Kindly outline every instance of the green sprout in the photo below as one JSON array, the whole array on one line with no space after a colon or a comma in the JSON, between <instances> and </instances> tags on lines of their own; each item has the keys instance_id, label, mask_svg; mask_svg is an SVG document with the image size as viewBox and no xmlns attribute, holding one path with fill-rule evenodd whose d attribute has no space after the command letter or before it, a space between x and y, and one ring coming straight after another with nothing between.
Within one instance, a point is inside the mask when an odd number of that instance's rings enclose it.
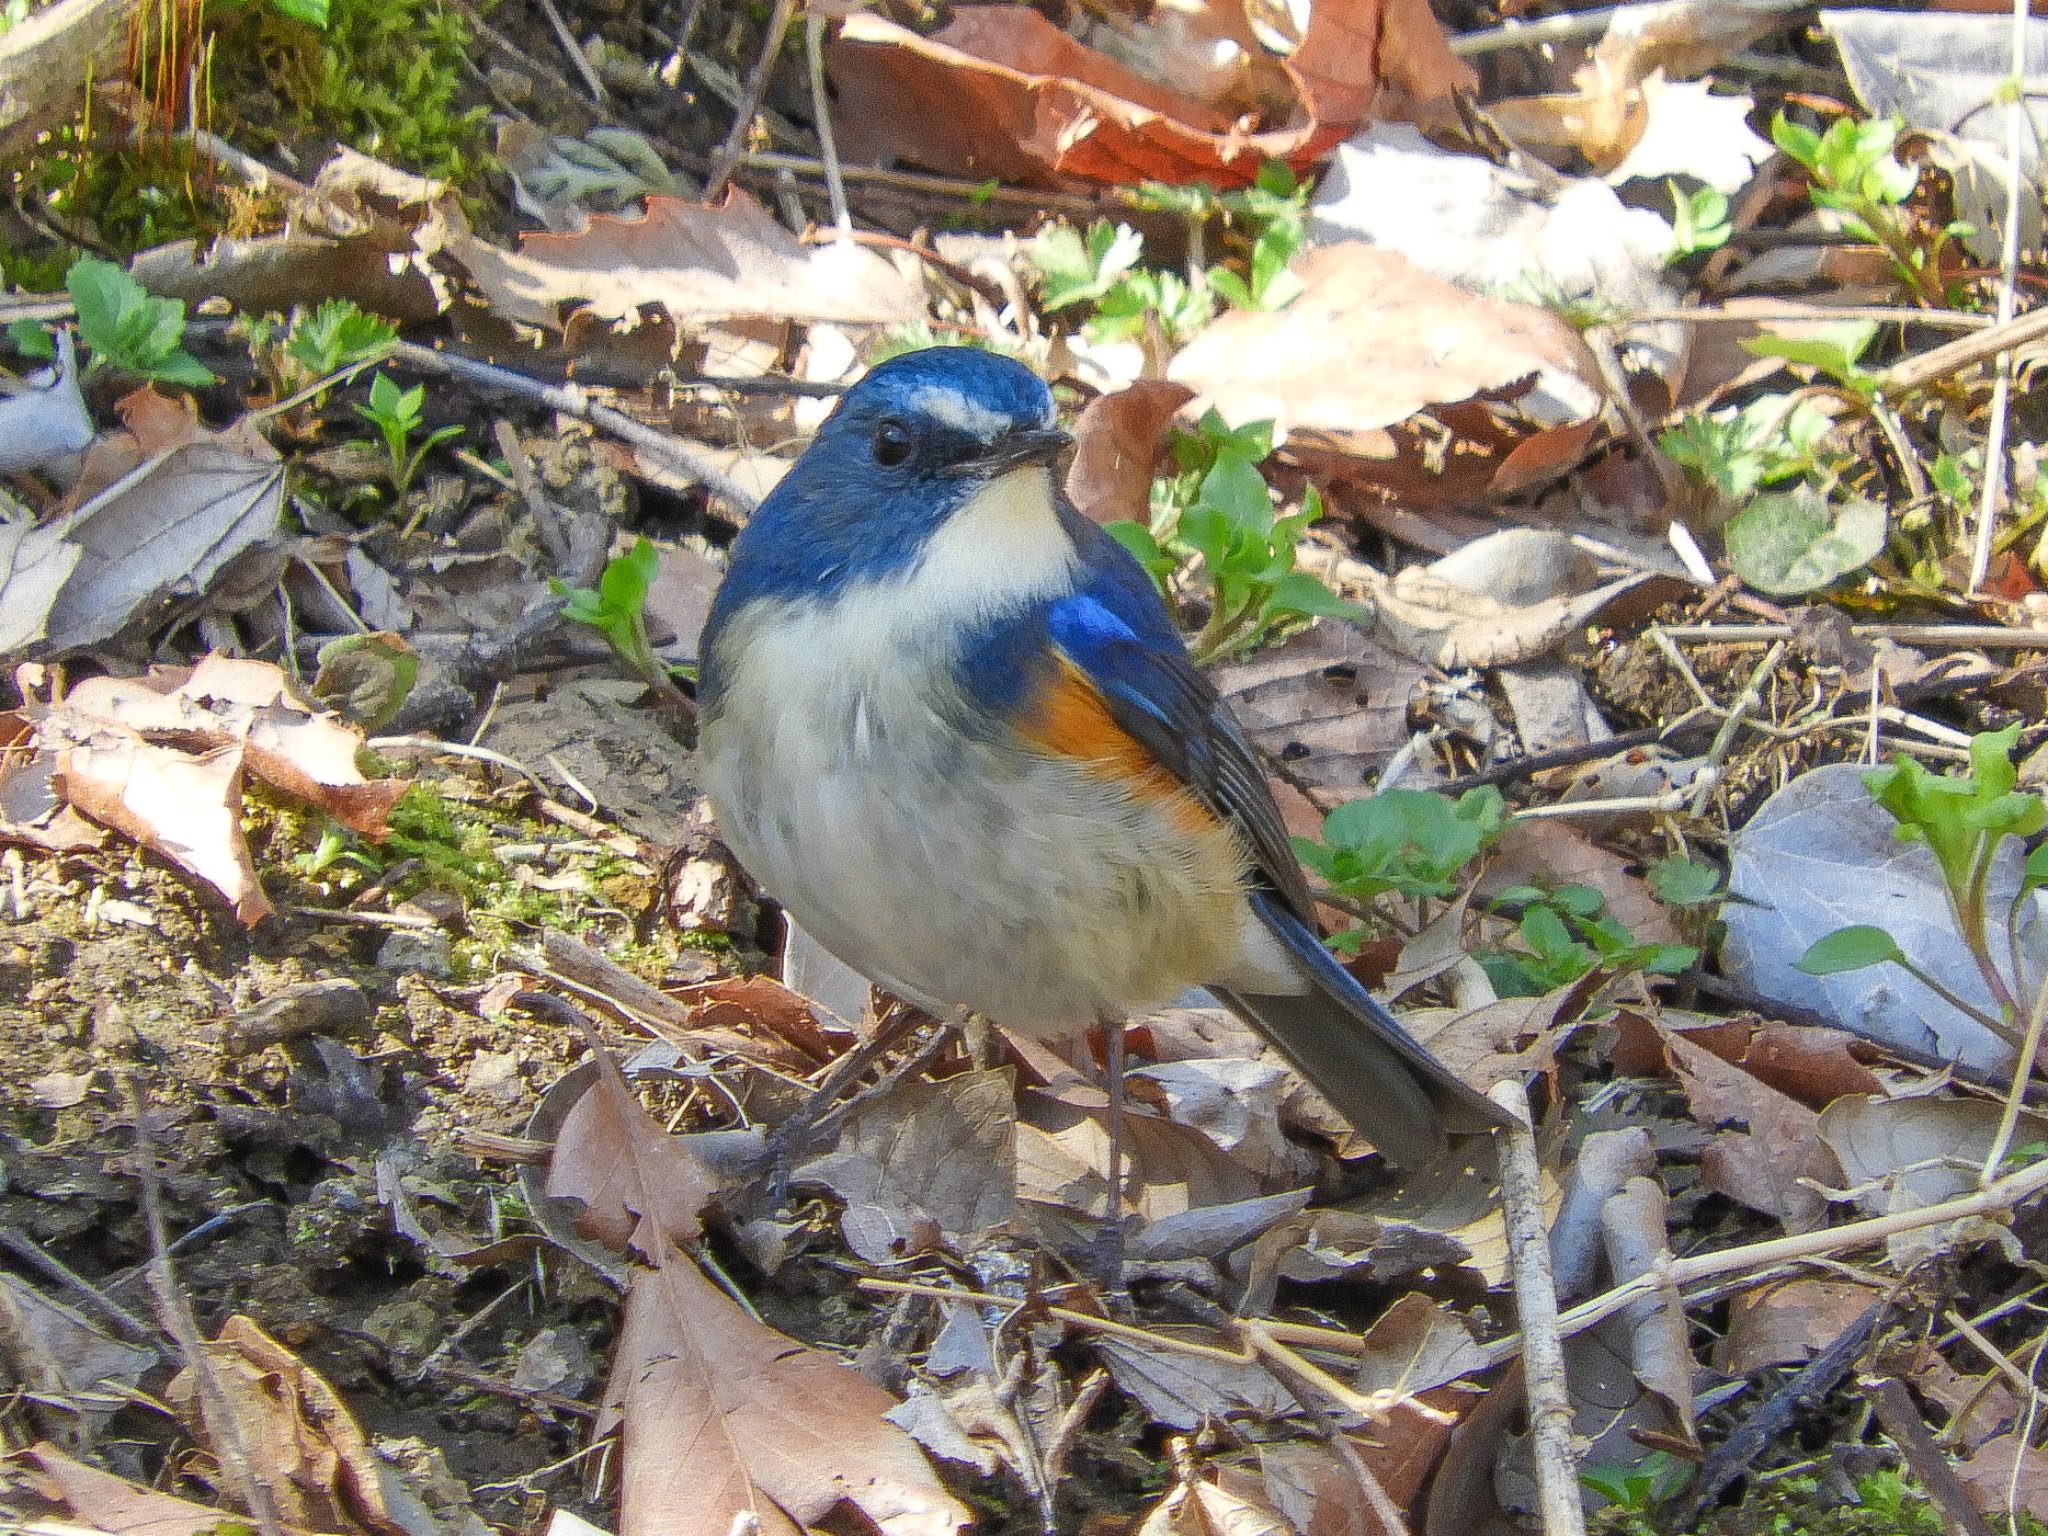
<instances>
[{"instance_id":1,"label":"green sprout","mask_svg":"<svg viewBox=\"0 0 2048 1536\"><path fill-rule=\"evenodd\" d=\"M423 424L424 384L403 390L381 370L372 379L368 404L355 404L355 411L379 430L389 455L389 480L400 501L406 496L428 452L439 444L461 435L461 427L452 425L440 427L415 444L412 437Z\"/></svg>"},{"instance_id":2,"label":"green sprout","mask_svg":"<svg viewBox=\"0 0 2048 1536\"><path fill-rule=\"evenodd\" d=\"M1810 176L1809 198L1816 208L1839 214L1846 234L1882 248L1900 281L1923 303L1940 306L1950 302L1937 277L1940 259L1950 242L1974 232L1968 223L1952 222L1928 237L1903 208L1919 186L1919 169L1898 160L1893 152L1905 124L1898 117L1857 121L1840 117L1821 132L1790 121L1781 112L1772 119L1771 136L1776 146Z\"/></svg>"},{"instance_id":3,"label":"green sprout","mask_svg":"<svg viewBox=\"0 0 2048 1536\"><path fill-rule=\"evenodd\" d=\"M1894 836L1902 842L1923 842L1933 854L1955 928L2000 1011L1995 1017L1959 998L1905 954L1890 933L1873 925L1853 925L1826 935L1809 947L1797 964L1807 974L1825 976L1886 963L1897 964L1951 1004L2010 1042L2018 1043L2021 1003L1992 952L1989 883L1997 852L2007 838L2028 839L2048 825L2048 807L2039 795L2017 790L2017 770L2010 758L2021 728L2016 724L1972 737L1968 773L1935 775L1913 759L1899 755L1892 764L1863 774L1873 799L1895 818ZM2019 892L2003 919L2012 948L2021 905L2034 889L2048 884L2048 842L2026 855Z\"/></svg>"},{"instance_id":4,"label":"green sprout","mask_svg":"<svg viewBox=\"0 0 2048 1536\"><path fill-rule=\"evenodd\" d=\"M629 550L608 560L595 588L573 588L551 577L550 589L565 600L563 613L569 620L595 628L624 667L671 704L682 699L669 670L655 657L648 634L645 613L647 598L660 567L659 553L647 537L639 536Z\"/></svg>"},{"instance_id":5,"label":"green sprout","mask_svg":"<svg viewBox=\"0 0 2048 1536\"><path fill-rule=\"evenodd\" d=\"M84 256L70 266L65 283L75 309L79 335L92 353L91 370L108 367L157 382L190 388L203 388L216 382L215 375L185 349L185 305L181 300L152 297L130 273L111 262Z\"/></svg>"},{"instance_id":6,"label":"green sprout","mask_svg":"<svg viewBox=\"0 0 2048 1536\"><path fill-rule=\"evenodd\" d=\"M1671 244L1664 258L1667 266L1725 246L1732 234L1727 196L1715 188L1705 185L1688 194L1674 179L1666 183L1674 208Z\"/></svg>"},{"instance_id":7,"label":"green sprout","mask_svg":"<svg viewBox=\"0 0 2048 1536\"><path fill-rule=\"evenodd\" d=\"M1176 432L1171 446L1180 471L1165 482L1163 499L1149 528L1129 521L1111 522L1106 529L1149 571L1164 590L1172 574L1190 560L1208 599L1208 616L1189 648L1198 665L1244 652L1296 620L1322 615L1359 619L1364 610L1334 594L1321 579L1295 568L1298 547L1308 526L1323 515L1320 497L1310 486L1297 513L1276 517L1271 491L1258 467L1271 453L1271 423L1255 423L1233 429L1212 408L1193 433Z\"/></svg>"}]
</instances>

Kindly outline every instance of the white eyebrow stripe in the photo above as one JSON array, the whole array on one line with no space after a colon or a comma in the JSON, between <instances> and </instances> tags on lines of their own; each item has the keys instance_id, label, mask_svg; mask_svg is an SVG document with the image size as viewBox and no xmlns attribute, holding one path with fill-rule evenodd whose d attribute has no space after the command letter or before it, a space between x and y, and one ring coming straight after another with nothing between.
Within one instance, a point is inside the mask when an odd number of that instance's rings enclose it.
<instances>
[{"instance_id":1,"label":"white eyebrow stripe","mask_svg":"<svg viewBox=\"0 0 2048 1536\"><path fill-rule=\"evenodd\" d=\"M1007 415L980 405L958 390L943 385L929 384L918 388L909 399L913 410L929 416L946 426L968 434L983 442L991 442L1013 427L1012 419Z\"/></svg>"}]
</instances>

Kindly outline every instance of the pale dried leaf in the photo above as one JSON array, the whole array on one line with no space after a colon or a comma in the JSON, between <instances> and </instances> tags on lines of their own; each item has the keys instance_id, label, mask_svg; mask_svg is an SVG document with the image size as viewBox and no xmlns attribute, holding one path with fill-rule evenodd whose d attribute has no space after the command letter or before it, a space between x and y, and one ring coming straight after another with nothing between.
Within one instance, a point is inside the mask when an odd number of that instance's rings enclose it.
<instances>
[{"instance_id":1,"label":"pale dried leaf","mask_svg":"<svg viewBox=\"0 0 2048 1536\"><path fill-rule=\"evenodd\" d=\"M1224 1487L1203 1477L1175 1486L1141 1518L1136 1528L1137 1536L1294 1536L1289 1522L1246 1487Z\"/></svg>"},{"instance_id":2,"label":"pale dried leaf","mask_svg":"<svg viewBox=\"0 0 2048 1536\"><path fill-rule=\"evenodd\" d=\"M1377 614L1376 628L1395 648L1417 659L1447 670L1507 665L1546 655L1593 625L1627 626L1689 590L1680 579L1659 573L1638 572L1613 579L1591 590L1517 606L1433 578L1425 568L1410 567L1390 579L1374 578L1369 583Z\"/></svg>"},{"instance_id":3,"label":"pale dried leaf","mask_svg":"<svg viewBox=\"0 0 2048 1536\"><path fill-rule=\"evenodd\" d=\"M1819 1133L1839 1161L1858 1206L1873 1214L1890 1214L1935 1204L1975 1190L2003 1111L1998 1102L1926 1095L1892 1099L1849 1094L1835 1101L1818 1119ZM1888 1244L1896 1258L1920 1258L1987 1230L1982 1224L1954 1223L1895 1235ZM2023 1111L2012 1134L2014 1147L2048 1141L2048 1117ZM2008 1229L1998 1227L2002 1242Z\"/></svg>"},{"instance_id":4,"label":"pale dried leaf","mask_svg":"<svg viewBox=\"0 0 2048 1536\"><path fill-rule=\"evenodd\" d=\"M86 1428L123 1401L103 1391L106 1383L133 1390L160 1359L157 1350L114 1339L85 1314L46 1295L16 1276L0 1274L0 1358L11 1370L14 1380L29 1391L72 1400L86 1417Z\"/></svg>"},{"instance_id":5,"label":"pale dried leaf","mask_svg":"<svg viewBox=\"0 0 2048 1536\"><path fill-rule=\"evenodd\" d=\"M38 728L47 739L58 740L105 726L183 744L244 745L247 770L282 792L324 811L351 829L373 838L384 836L388 813L408 787L402 779L366 780L356 762L364 744L361 732L297 699L285 674L275 664L215 654L190 669L159 668L143 678L92 678L76 686Z\"/></svg>"},{"instance_id":6,"label":"pale dried leaf","mask_svg":"<svg viewBox=\"0 0 2048 1536\"><path fill-rule=\"evenodd\" d=\"M246 1528L241 1516L145 1488L72 1458L52 1443L40 1442L17 1452L17 1464L30 1468L34 1492L90 1529L111 1536L203 1536L227 1526Z\"/></svg>"},{"instance_id":7,"label":"pale dried leaf","mask_svg":"<svg viewBox=\"0 0 2048 1536\"><path fill-rule=\"evenodd\" d=\"M971 1516L937 1481L911 1437L884 1418L897 1401L830 1356L809 1348L753 1319L674 1249L664 1249L655 1268L635 1271L597 1433L620 1432L623 1444L620 1536L730 1536L740 1520L757 1520L760 1536L788 1536L823 1525L841 1505L849 1505L885 1536L953 1536Z\"/></svg>"},{"instance_id":8,"label":"pale dried leaf","mask_svg":"<svg viewBox=\"0 0 2048 1536\"><path fill-rule=\"evenodd\" d=\"M1689 1346L1684 1306L1675 1286L1666 1286L1632 1302L1614 1321L1629 1332L1628 1346L1635 1379L1663 1406L1677 1435L1692 1446L1698 1445L1692 1383L1697 1370ZM1651 1273L1670 1257L1664 1192L1654 1178L1639 1175L1631 1178L1603 1204L1602 1217L1610 1275L1618 1285Z\"/></svg>"},{"instance_id":9,"label":"pale dried leaf","mask_svg":"<svg viewBox=\"0 0 2048 1536\"><path fill-rule=\"evenodd\" d=\"M246 548L275 531L283 497L283 465L252 430L188 443L146 460L113 485L48 525L81 552L47 613L41 650L60 651L105 641L133 623L147 622L173 599L201 594L215 575Z\"/></svg>"},{"instance_id":10,"label":"pale dried leaf","mask_svg":"<svg viewBox=\"0 0 2048 1536\"><path fill-rule=\"evenodd\" d=\"M1199 1354L1118 1334L1099 1337L1093 1345L1121 1391L1135 1399L1158 1424L1189 1431L1207 1422L1248 1413L1261 1420L1280 1419L1299 1408L1290 1389L1255 1358L1240 1361ZM1231 1348L1226 1339L1210 1331L1169 1327L1158 1332L1224 1350Z\"/></svg>"},{"instance_id":11,"label":"pale dried leaf","mask_svg":"<svg viewBox=\"0 0 2048 1536\"><path fill-rule=\"evenodd\" d=\"M1210 675L1257 747L1286 765L1289 776L1310 787L1357 792L1409 741L1409 710L1430 676L1429 668L1354 625L1322 617L1283 642L1213 669Z\"/></svg>"},{"instance_id":12,"label":"pale dried leaf","mask_svg":"<svg viewBox=\"0 0 2048 1536\"><path fill-rule=\"evenodd\" d=\"M195 1437L218 1454L230 1439L245 1449L251 1474L262 1484L285 1522L312 1531L364 1531L379 1536L408 1536L385 1507L378 1463L345 1403L324 1378L244 1315L229 1317L216 1339L206 1344L207 1365L217 1391L201 1391L192 1365L171 1383L165 1395ZM232 1416L232 1424L219 1421L222 1411Z\"/></svg>"},{"instance_id":13,"label":"pale dried leaf","mask_svg":"<svg viewBox=\"0 0 2048 1536\"><path fill-rule=\"evenodd\" d=\"M86 448L96 431L78 386L73 334L67 326L56 333L56 366L31 373L14 393L0 395L0 476L55 464ZM4 576L0 576L0 599L8 599Z\"/></svg>"},{"instance_id":14,"label":"pale dried leaf","mask_svg":"<svg viewBox=\"0 0 2048 1536\"><path fill-rule=\"evenodd\" d=\"M1016 1181L1014 1082L1006 1069L965 1073L937 1082L907 1082L865 1103L843 1126L836 1149L799 1167L796 1177L826 1184L846 1203L841 1229L854 1253L874 1263L893 1263L940 1246L964 1254L1015 1213Z\"/></svg>"},{"instance_id":15,"label":"pale dried leaf","mask_svg":"<svg viewBox=\"0 0 2048 1536\"><path fill-rule=\"evenodd\" d=\"M1475 294L1537 291L1626 313L1675 306L1683 294L1663 262L1671 241L1670 225L1655 212L1626 205L1604 180L1497 165L1484 156L1441 148L1409 123L1378 122L1339 149L1312 205L1311 237L1317 244L1360 238L1406 257L1420 269ZM1686 326L1655 323L1624 326L1617 333L1623 358L1632 367L1671 381L1681 370L1690 339Z\"/></svg>"},{"instance_id":16,"label":"pale dried leaf","mask_svg":"<svg viewBox=\"0 0 2048 1536\"><path fill-rule=\"evenodd\" d=\"M1399 449L1387 431L1432 408L1477 403L1488 425L1456 458L1478 460L1489 480L1502 471L1509 449L1541 428L1578 428L1596 420L1604 398L1598 365L1570 324L1544 309L1475 296L1420 270L1400 255L1354 240L1309 251L1293 264L1304 291L1282 311L1233 311L1214 322L1173 360L1168 375L1198 393L1191 410L1215 409L1233 425L1271 420L1277 440L1350 478L1373 481ZM1372 368L1357 367L1360 357L1373 358Z\"/></svg>"},{"instance_id":17,"label":"pale dried leaf","mask_svg":"<svg viewBox=\"0 0 2048 1536\"><path fill-rule=\"evenodd\" d=\"M1769 1000L1819 1011L1867 1038L1894 1045L1921 1059L1954 1059L1988 1072L2010 1072L2013 1047L1898 967L1883 965L1817 978L1798 971L1795 964L1812 943L1843 926L1878 925L1948 990L1988 1012L1997 1008L1980 971L1956 934L1936 862L1925 844L1899 841L1893 818L1874 803L1855 764L1830 764L1802 774L1770 797L1733 839L1729 879L1731 899L1721 911L1728 930L1721 959L1729 976ZM2022 854L2014 840L2004 840L1989 864L1986 908L2003 913L2017 899ZM2021 942L2027 974L2038 974L2048 954L2048 924L2038 921L2038 894L2022 913ZM1989 938L1994 962L2011 975L2014 958L2002 924L1994 923Z\"/></svg>"},{"instance_id":18,"label":"pale dried leaf","mask_svg":"<svg viewBox=\"0 0 2048 1536\"><path fill-rule=\"evenodd\" d=\"M84 553L80 545L65 538L62 528L56 523L0 522L0 657L20 652L46 637L48 615Z\"/></svg>"},{"instance_id":19,"label":"pale dried leaf","mask_svg":"<svg viewBox=\"0 0 2048 1536\"><path fill-rule=\"evenodd\" d=\"M1134 1070L1129 1076L1158 1086L1172 1121L1197 1130L1265 1182L1313 1183L1317 1172L1316 1159L1308 1150L1287 1139L1281 1129L1281 1107L1294 1091L1296 1075L1277 1060L1219 1057L1157 1064Z\"/></svg>"},{"instance_id":20,"label":"pale dried leaf","mask_svg":"<svg viewBox=\"0 0 2048 1536\"><path fill-rule=\"evenodd\" d=\"M1365 1332L1360 1341L1351 1385L1364 1392L1385 1391L1419 1395L1488 1369L1488 1357L1465 1319L1424 1294L1412 1292L1400 1296Z\"/></svg>"},{"instance_id":21,"label":"pale dried leaf","mask_svg":"<svg viewBox=\"0 0 2048 1536\"><path fill-rule=\"evenodd\" d=\"M195 755L111 731L59 751L51 785L76 809L174 863L218 890L246 926L255 924L274 910L264 893L240 830L244 749L240 742Z\"/></svg>"},{"instance_id":22,"label":"pale dried leaf","mask_svg":"<svg viewBox=\"0 0 2048 1536\"><path fill-rule=\"evenodd\" d=\"M644 214L634 217L596 216L582 234L529 233L516 254L468 240L456 252L501 317L554 330L562 328L569 306L604 321L632 323L643 306L658 306L680 325L758 316L802 321L881 325L906 323L922 314L923 298L919 285L881 255L846 240L806 246L750 197L735 189L716 207L665 196L649 197Z\"/></svg>"}]
</instances>

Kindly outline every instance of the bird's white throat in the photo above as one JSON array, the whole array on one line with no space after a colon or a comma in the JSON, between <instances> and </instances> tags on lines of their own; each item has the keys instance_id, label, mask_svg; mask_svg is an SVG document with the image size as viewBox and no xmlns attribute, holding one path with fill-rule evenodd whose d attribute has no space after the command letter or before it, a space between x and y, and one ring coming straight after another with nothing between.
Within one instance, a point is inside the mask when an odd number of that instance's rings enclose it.
<instances>
[{"instance_id":1,"label":"bird's white throat","mask_svg":"<svg viewBox=\"0 0 2048 1536\"><path fill-rule=\"evenodd\" d=\"M1060 520L1048 469L1030 465L1010 472L976 490L930 537L924 554L901 584L900 597L918 611L970 620L1066 590L1072 584L1078 552Z\"/></svg>"}]
</instances>

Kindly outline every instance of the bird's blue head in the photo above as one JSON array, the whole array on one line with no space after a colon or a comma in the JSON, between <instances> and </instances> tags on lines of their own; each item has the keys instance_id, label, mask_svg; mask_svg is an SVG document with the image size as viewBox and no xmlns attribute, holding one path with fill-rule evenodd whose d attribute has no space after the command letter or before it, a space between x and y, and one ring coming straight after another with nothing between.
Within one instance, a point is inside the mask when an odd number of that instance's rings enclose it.
<instances>
[{"instance_id":1,"label":"bird's blue head","mask_svg":"<svg viewBox=\"0 0 2048 1536\"><path fill-rule=\"evenodd\" d=\"M805 452L759 508L735 545L717 606L728 611L756 596L828 595L850 581L886 576L912 565L932 534L985 485L1023 466L1049 463L1069 440L1053 427L1054 407L1048 386L1021 364L989 352L942 346L906 354L875 367L844 396Z\"/></svg>"}]
</instances>

